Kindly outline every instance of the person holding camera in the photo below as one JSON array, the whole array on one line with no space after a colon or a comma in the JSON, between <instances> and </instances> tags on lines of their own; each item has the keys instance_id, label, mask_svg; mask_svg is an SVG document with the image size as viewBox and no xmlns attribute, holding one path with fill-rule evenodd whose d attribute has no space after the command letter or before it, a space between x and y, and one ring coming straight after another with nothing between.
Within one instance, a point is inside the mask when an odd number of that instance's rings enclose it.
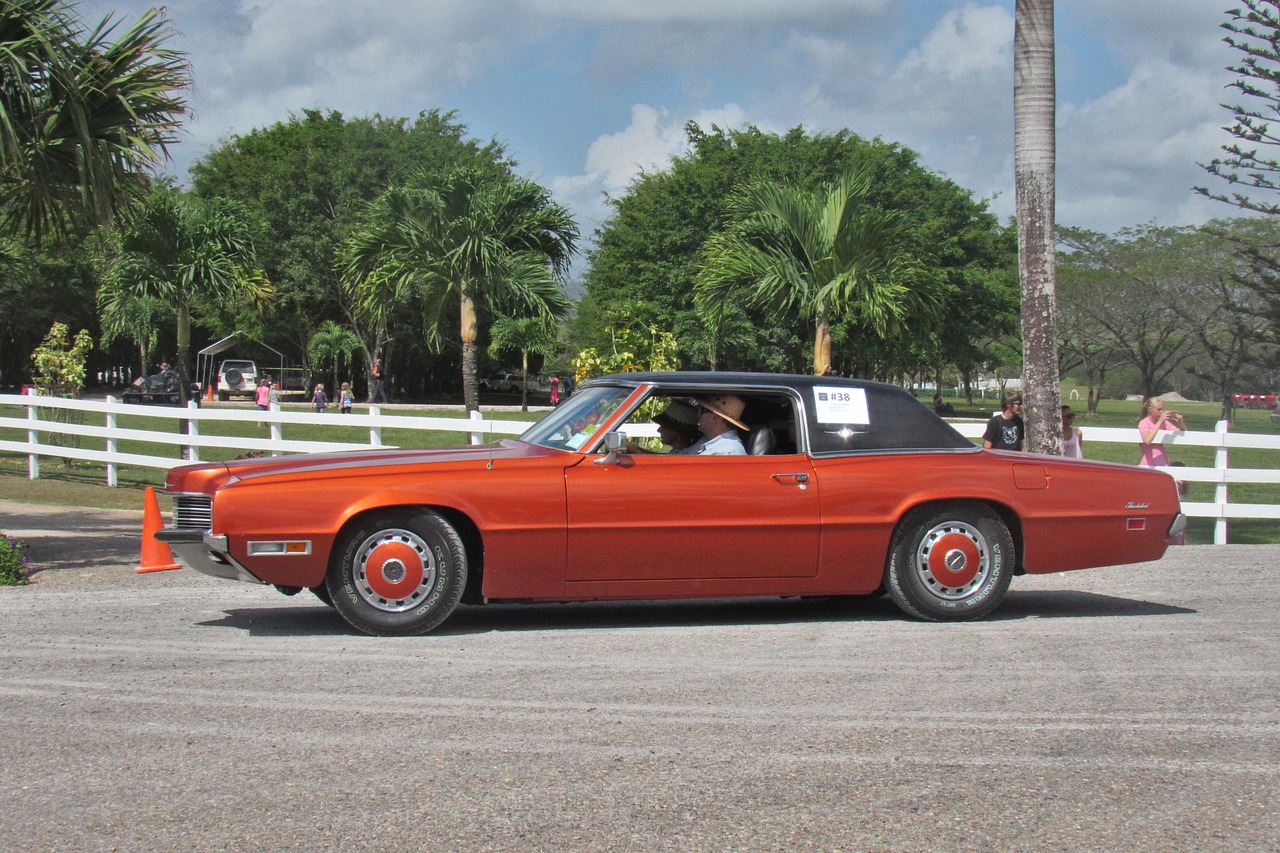
<instances>
[{"instance_id":1,"label":"person holding camera","mask_svg":"<svg viewBox=\"0 0 1280 853\"><path fill-rule=\"evenodd\" d=\"M1163 402L1158 396L1144 401L1138 426L1141 439L1142 457L1139 463L1140 467L1169 466L1169 460L1163 444L1154 443L1156 435L1163 430L1170 430L1180 432L1185 431L1185 423L1182 415L1175 411L1166 411Z\"/></svg>"}]
</instances>

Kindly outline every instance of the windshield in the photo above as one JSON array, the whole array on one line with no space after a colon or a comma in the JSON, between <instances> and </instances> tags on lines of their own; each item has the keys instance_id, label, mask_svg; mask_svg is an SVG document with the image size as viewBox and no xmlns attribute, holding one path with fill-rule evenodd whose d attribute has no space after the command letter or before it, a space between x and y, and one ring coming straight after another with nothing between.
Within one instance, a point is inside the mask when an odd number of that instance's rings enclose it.
<instances>
[{"instance_id":1,"label":"windshield","mask_svg":"<svg viewBox=\"0 0 1280 853\"><path fill-rule=\"evenodd\" d=\"M599 386L584 389L575 394L567 401L529 429L520 437L523 441L540 446L560 450L578 451L591 440L601 424L618 409L634 389L622 387Z\"/></svg>"}]
</instances>

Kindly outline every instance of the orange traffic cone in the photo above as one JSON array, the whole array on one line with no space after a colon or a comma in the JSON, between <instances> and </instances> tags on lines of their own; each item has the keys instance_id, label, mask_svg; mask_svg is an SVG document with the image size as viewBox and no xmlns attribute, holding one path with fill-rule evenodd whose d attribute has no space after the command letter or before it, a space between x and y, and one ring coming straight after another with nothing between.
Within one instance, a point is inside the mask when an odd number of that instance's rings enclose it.
<instances>
[{"instance_id":1,"label":"orange traffic cone","mask_svg":"<svg viewBox=\"0 0 1280 853\"><path fill-rule=\"evenodd\" d=\"M155 539L154 534L163 526L157 499L153 487L147 487L145 494L143 527L141 545L141 564L135 571L139 573L145 573L181 569L181 565L175 562L169 546Z\"/></svg>"},{"instance_id":2,"label":"orange traffic cone","mask_svg":"<svg viewBox=\"0 0 1280 853\"><path fill-rule=\"evenodd\" d=\"M211 383L207 383L207 390L205 396L205 401L209 402L213 402L215 400L214 391Z\"/></svg>"}]
</instances>

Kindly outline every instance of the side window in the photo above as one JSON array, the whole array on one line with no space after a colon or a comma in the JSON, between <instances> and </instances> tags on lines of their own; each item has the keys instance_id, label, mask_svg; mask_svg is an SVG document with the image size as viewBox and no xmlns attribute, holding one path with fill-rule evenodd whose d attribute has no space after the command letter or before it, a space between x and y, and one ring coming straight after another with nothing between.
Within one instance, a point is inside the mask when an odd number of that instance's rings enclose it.
<instances>
[{"instance_id":1,"label":"side window","mask_svg":"<svg viewBox=\"0 0 1280 853\"><path fill-rule=\"evenodd\" d=\"M644 452L664 454L680 451L690 447L699 439L698 422L699 412L695 401L691 397L656 394L649 397L632 412L622 427L634 449Z\"/></svg>"},{"instance_id":2,"label":"side window","mask_svg":"<svg viewBox=\"0 0 1280 853\"><path fill-rule=\"evenodd\" d=\"M800 446L796 402L787 394L764 394L744 395L746 406L743 417L750 429L741 434L749 455L784 455L797 453Z\"/></svg>"},{"instance_id":3,"label":"side window","mask_svg":"<svg viewBox=\"0 0 1280 853\"><path fill-rule=\"evenodd\" d=\"M709 389L698 395L707 398L718 396L732 396L741 401L742 409L734 418L743 425L733 429L748 455L776 455L797 453L799 446L796 402L790 395L776 392L754 393L736 389L717 390ZM635 451L645 453L683 453L703 437L699 431L699 398L680 393L659 391L640 405L623 426Z\"/></svg>"}]
</instances>

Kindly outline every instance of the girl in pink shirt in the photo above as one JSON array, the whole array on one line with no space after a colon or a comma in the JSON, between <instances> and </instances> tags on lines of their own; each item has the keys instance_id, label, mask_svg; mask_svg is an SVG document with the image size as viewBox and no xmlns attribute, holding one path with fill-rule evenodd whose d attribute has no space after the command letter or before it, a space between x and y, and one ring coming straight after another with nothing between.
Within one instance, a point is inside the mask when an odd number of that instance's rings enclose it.
<instances>
[{"instance_id":1,"label":"girl in pink shirt","mask_svg":"<svg viewBox=\"0 0 1280 853\"><path fill-rule=\"evenodd\" d=\"M1162 430L1185 431L1184 417L1175 411L1165 411L1162 399L1156 397L1144 401L1138 426L1141 438L1142 457L1138 465L1144 467L1168 466L1169 462L1164 446L1153 442L1157 434Z\"/></svg>"}]
</instances>

